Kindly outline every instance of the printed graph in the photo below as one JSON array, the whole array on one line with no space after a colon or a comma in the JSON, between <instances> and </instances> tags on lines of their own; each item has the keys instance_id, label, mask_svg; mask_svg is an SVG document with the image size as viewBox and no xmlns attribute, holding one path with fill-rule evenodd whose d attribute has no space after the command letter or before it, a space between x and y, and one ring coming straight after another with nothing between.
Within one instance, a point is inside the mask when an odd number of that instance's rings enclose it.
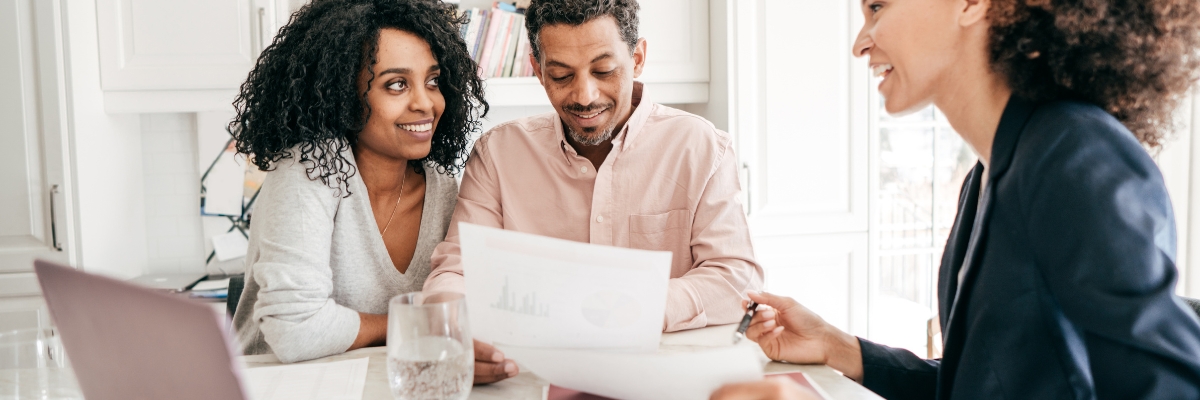
<instances>
[{"instance_id":1,"label":"printed graph","mask_svg":"<svg viewBox=\"0 0 1200 400\"><path fill-rule=\"evenodd\" d=\"M516 292L510 291L508 277L506 276L499 299L490 305L491 308L526 315L538 317L549 317L549 306L538 302L538 297L536 292L534 292L522 295L518 301Z\"/></svg>"}]
</instances>

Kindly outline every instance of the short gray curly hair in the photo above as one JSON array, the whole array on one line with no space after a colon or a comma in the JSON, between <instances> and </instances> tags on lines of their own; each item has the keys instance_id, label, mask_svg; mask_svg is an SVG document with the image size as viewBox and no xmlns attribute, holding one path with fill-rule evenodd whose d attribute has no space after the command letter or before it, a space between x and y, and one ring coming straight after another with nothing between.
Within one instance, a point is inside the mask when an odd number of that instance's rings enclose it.
<instances>
[{"instance_id":1,"label":"short gray curly hair","mask_svg":"<svg viewBox=\"0 0 1200 400\"><path fill-rule=\"evenodd\" d=\"M638 16L639 6L636 0L533 0L525 13L525 22L531 47L532 54L536 60L540 61L540 51L539 34L542 27L555 24L567 24L574 27L604 16L611 16L616 20L622 39L629 47L631 55L637 45L639 20Z\"/></svg>"}]
</instances>

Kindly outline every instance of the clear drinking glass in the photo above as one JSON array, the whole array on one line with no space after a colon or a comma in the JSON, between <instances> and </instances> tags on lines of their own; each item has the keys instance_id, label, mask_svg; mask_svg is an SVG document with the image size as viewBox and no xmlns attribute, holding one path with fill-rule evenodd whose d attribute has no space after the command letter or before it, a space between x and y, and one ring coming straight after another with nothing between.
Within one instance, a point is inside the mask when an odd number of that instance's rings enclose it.
<instances>
[{"instance_id":1,"label":"clear drinking glass","mask_svg":"<svg viewBox=\"0 0 1200 400\"><path fill-rule=\"evenodd\" d=\"M467 398L472 387L474 362L472 337L469 330L465 298L462 294L440 292L436 293L414 292L393 297L389 304L387 341L388 359L388 379L394 398L398 400L430 400L435 399L462 400Z\"/></svg>"},{"instance_id":2,"label":"clear drinking glass","mask_svg":"<svg viewBox=\"0 0 1200 400\"><path fill-rule=\"evenodd\" d=\"M53 329L24 329L0 332L0 399L84 399L69 365L61 341Z\"/></svg>"}]
</instances>

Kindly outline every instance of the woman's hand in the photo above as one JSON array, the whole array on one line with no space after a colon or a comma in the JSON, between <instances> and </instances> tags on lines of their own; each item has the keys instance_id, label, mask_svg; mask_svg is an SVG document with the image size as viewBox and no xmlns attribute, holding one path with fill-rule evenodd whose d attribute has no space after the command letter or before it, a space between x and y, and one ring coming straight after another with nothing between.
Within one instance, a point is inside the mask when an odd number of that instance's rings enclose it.
<instances>
[{"instance_id":1,"label":"woman's hand","mask_svg":"<svg viewBox=\"0 0 1200 400\"><path fill-rule=\"evenodd\" d=\"M710 400L822 400L821 396L809 389L799 385L794 381L786 377L775 376L760 381L741 383L729 384L720 388L711 395Z\"/></svg>"},{"instance_id":2,"label":"woman's hand","mask_svg":"<svg viewBox=\"0 0 1200 400\"><path fill-rule=\"evenodd\" d=\"M519 372L517 365L514 361L505 359L503 353L496 349L492 345L476 340L473 343L475 358L474 373L474 384L484 384L496 382L505 379L516 376Z\"/></svg>"},{"instance_id":3,"label":"woman's hand","mask_svg":"<svg viewBox=\"0 0 1200 400\"><path fill-rule=\"evenodd\" d=\"M759 344L766 355L771 359L799 364L825 364L840 371L848 377L861 382L862 376L861 350L857 338L839 330L791 298L764 293L749 293L750 300L769 307L756 313L746 333L747 338Z\"/></svg>"}]
</instances>

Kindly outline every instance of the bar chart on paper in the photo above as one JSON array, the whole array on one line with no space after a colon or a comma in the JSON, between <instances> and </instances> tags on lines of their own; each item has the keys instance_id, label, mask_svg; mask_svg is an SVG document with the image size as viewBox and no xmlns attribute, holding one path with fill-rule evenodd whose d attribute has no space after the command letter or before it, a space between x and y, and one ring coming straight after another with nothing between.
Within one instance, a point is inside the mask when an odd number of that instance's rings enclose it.
<instances>
[{"instance_id":1,"label":"bar chart on paper","mask_svg":"<svg viewBox=\"0 0 1200 400\"><path fill-rule=\"evenodd\" d=\"M491 308L530 316L541 317L549 317L549 306L538 302L537 292L532 292L521 296L520 302L518 302L516 293L510 290L509 279L506 275L505 283L502 287L500 297L490 305Z\"/></svg>"}]
</instances>

